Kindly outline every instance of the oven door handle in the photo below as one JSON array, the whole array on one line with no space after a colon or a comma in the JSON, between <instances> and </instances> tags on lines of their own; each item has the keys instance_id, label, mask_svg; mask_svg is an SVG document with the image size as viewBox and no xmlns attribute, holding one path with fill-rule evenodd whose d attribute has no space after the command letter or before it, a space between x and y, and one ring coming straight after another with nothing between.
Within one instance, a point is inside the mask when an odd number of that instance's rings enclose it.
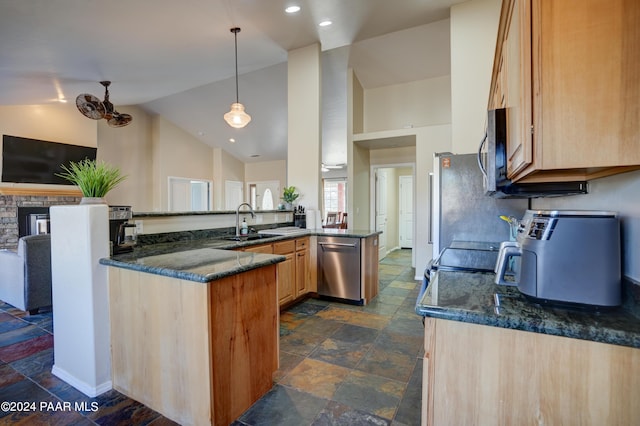
<instances>
[{"instance_id":1,"label":"oven door handle","mask_svg":"<svg viewBox=\"0 0 640 426\"><path fill-rule=\"evenodd\" d=\"M349 247L356 248L357 246L357 244L338 243L332 243L322 242L317 243L322 246L332 246Z\"/></svg>"}]
</instances>

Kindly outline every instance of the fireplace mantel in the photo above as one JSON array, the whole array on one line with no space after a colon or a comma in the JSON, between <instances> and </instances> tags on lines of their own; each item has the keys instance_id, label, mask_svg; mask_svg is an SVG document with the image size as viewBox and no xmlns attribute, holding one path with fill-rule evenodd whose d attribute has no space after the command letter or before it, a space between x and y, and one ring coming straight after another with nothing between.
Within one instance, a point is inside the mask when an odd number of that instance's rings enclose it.
<instances>
[{"instance_id":1,"label":"fireplace mantel","mask_svg":"<svg viewBox=\"0 0 640 426\"><path fill-rule=\"evenodd\" d=\"M44 189L42 188L32 188L10 187L0 187L0 195L15 195L38 196L47 196L78 197L82 197L81 191L75 187L67 189L49 188Z\"/></svg>"}]
</instances>

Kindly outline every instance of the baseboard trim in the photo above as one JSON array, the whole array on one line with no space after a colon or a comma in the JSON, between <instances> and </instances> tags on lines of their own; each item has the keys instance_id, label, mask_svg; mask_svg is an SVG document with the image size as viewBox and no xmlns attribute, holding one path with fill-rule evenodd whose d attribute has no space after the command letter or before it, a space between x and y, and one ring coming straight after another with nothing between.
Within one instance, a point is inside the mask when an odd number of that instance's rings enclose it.
<instances>
[{"instance_id":1,"label":"baseboard trim","mask_svg":"<svg viewBox=\"0 0 640 426\"><path fill-rule=\"evenodd\" d=\"M92 386L77 378L66 371L54 365L52 368L52 374L64 381L89 397L95 397L108 391L113 389L112 382L113 381L109 380L96 386Z\"/></svg>"}]
</instances>

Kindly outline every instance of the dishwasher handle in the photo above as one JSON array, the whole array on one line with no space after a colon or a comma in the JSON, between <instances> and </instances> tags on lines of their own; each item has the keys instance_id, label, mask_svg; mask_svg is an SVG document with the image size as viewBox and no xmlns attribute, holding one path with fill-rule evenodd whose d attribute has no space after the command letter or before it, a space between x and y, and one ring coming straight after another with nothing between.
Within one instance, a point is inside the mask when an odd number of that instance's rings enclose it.
<instances>
[{"instance_id":1,"label":"dishwasher handle","mask_svg":"<svg viewBox=\"0 0 640 426\"><path fill-rule=\"evenodd\" d=\"M318 242L319 245L324 246L334 246L349 247L356 248L357 246L357 244L338 243L326 242Z\"/></svg>"}]
</instances>

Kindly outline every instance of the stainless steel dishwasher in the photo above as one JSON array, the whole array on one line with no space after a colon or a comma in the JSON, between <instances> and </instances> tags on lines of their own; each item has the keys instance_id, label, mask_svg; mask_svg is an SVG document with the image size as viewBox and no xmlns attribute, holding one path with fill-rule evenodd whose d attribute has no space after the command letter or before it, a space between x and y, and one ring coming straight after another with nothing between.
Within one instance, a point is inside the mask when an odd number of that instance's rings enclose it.
<instances>
[{"instance_id":1,"label":"stainless steel dishwasher","mask_svg":"<svg viewBox=\"0 0 640 426\"><path fill-rule=\"evenodd\" d=\"M318 294L321 296L361 305L363 301L361 287L361 244L359 238L319 236L317 253L318 259Z\"/></svg>"}]
</instances>

